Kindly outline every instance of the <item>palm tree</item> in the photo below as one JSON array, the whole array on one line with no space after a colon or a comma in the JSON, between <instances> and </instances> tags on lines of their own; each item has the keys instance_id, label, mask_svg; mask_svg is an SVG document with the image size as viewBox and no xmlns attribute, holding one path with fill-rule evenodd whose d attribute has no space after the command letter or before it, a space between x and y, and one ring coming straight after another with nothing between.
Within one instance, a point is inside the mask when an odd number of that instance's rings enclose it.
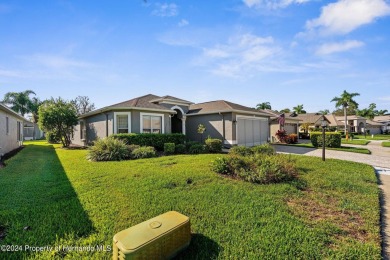
<instances>
[{"instance_id":1,"label":"palm tree","mask_svg":"<svg viewBox=\"0 0 390 260\"><path fill-rule=\"evenodd\" d=\"M293 111L298 114L306 114L306 112L303 108L303 104L299 105L295 106L297 107L293 107Z\"/></svg>"},{"instance_id":2,"label":"palm tree","mask_svg":"<svg viewBox=\"0 0 390 260\"><path fill-rule=\"evenodd\" d=\"M28 113L31 112L31 104L32 102L29 96L33 93L35 96L35 92L31 90L25 90L27 91L19 92L10 92L6 93L2 102L10 106L11 109L19 113L23 116Z\"/></svg>"},{"instance_id":3,"label":"palm tree","mask_svg":"<svg viewBox=\"0 0 390 260\"><path fill-rule=\"evenodd\" d=\"M264 110L265 109L271 109L271 105L270 102L262 102L264 103L260 103L256 105L256 109L260 110L260 109Z\"/></svg>"},{"instance_id":4,"label":"palm tree","mask_svg":"<svg viewBox=\"0 0 390 260\"><path fill-rule=\"evenodd\" d=\"M327 109L323 110L320 110L318 113L322 115L326 115L330 113L331 112Z\"/></svg>"},{"instance_id":5,"label":"palm tree","mask_svg":"<svg viewBox=\"0 0 390 260\"><path fill-rule=\"evenodd\" d=\"M344 122L345 129L345 133L347 133L347 107L351 107L357 109L358 105L358 103L352 99L356 96L358 96L361 94L357 93L348 93L345 89L344 91L340 97L335 97L330 101L332 102L336 102L335 107L338 108L342 107L344 110L344 118L345 124Z\"/></svg>"}]
</instances>

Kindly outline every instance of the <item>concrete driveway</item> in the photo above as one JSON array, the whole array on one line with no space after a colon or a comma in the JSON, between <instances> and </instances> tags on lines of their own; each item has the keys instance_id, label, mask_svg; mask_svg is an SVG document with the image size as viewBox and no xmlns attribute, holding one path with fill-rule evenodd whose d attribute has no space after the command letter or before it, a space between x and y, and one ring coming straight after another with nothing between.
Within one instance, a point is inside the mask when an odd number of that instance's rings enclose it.
<instances>
[{"instance_id":1,"label":"concrete driveway","mask_svg":"<svg viewBox=\"0 0 390 260\"><path fill-rule=\"evenodd\" d=\"M382 141L371 141L368 145L364 146L354 145L348 145L348 146L368 148L371 152L370 155L347 152L328 150L326 150L326 158L331 158L363 163L371 165L374 167L377 173L379 187L381 190L381 196L380 200L381 208L381 225L382 247L382 253L383 259L390 259L390 148L382 147L381 144ZM322 149L307 148L290 146L274 145L275 151L282 153L287 153L311 156L322 157Z\"/></svg>"}]
</instances>

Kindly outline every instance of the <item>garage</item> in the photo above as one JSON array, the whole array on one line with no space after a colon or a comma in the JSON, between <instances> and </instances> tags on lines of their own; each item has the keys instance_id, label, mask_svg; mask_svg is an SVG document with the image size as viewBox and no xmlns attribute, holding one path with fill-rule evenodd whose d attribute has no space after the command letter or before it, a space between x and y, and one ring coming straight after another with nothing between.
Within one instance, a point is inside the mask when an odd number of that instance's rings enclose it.
<instances>
[{"instance_id":1,"label":"garage","mask_svg":"<svg viewBox=\"0 0 390 260\"><path fill-rule=\"evenodd\" d=\"M267 142L269 134L268 133L269 126L267 118L249 117L237 117L237 144L244 146L252 146L262 144Z\"/></svg>"}]
</instances>

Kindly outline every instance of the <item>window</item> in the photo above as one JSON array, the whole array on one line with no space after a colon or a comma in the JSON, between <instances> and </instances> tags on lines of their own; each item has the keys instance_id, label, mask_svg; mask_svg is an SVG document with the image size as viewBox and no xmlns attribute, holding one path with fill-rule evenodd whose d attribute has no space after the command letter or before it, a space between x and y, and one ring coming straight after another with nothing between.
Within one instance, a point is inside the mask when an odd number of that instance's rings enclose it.
<instances>
[{"instance_id":1,"label":"window","mask_svg":"<svg viewBox=\"0 0 390 260\"><path fill-rule=\"evenodd\" d=\"M141 113L141 132L144 133L164 133L162 126L163 126L163 115L157 114L147 114Z\"/></svg>"},{"instance_id":2,"label":"window","mask_svg":"<svg viewBox=\"0 0 390 260\"><path fill-rule=\"evenodd\" d=\"M6 133L8 136L9 132L9 119L10 118L6 117Z\"/></svg>"},{"instance_id":3,"label":"window","mask_svg":"<svg viewBox=\"0 0 390 260\"><path fill-rule=\"evenodd\" d=\"M86 128L85 123L84 121L80 121L80 139L83 140L84 140L86 136L85 132L86 134Z\"/></svg>"},{"instance_id":4,"label":"window","mask_svg":"<svg viewBox=\"0 0 390 260\"><path fill-rule=\"evenodd\" d=\"M114 115L114 133L118 134L121 133L130 133L131 131L131 122L130 117L131 119L131 113L129 112L115 112Z\"/></svg>"}]
</instances>

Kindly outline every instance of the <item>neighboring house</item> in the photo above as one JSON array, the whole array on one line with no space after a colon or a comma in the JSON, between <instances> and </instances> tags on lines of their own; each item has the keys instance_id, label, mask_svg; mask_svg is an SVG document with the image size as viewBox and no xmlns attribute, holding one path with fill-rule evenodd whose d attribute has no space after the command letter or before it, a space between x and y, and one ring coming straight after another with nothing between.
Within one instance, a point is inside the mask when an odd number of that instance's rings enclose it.
<instances>
[{"instance_id":1,"label":"neighboring house","mask_svg":"<svg viewBox=\"0 0 390 260\"><path fill-rule=\"evenodd\" d=\"M23 132L24 140L35 140L43 138L44 134L42 130L40 130L37 124L29 121L25 121L23 127Z\"/></svg>"},{"instance_id":2,"label":"neighboring house","mask_svg":"<svg viewBox=\"0 0 390 260\"><path fill-rule=\"evenodd\" d=\"M305 114L300 114L296 115L296 118L300 120L300 125L299 123L300 128L299 130L300 132L304 132L305 131L301 128L302 124L310 124L309 130L310 129L312 129L321 127L321 124L324 117L322 114L318 113L307 113ZM332 116L326 115L325 114L325 119L327 123L327 126L332 127L336 127L338 126L336 122L331 123L333 122L331 121L335 121Z\"/></svg>"},{"instance_id":3,"label":"neighboring house","mask_svg":"<svg viewBox=\"0 0 390 260\"><path fill-rule=\"evenodd\" d=\"M374 117L373 121L380 123L382 123L383 124L382 129L383 132L390 132L390 115L385 115L383 116L378 116Z\"/></svg>"},{"instance_id":4,"label":"neighboring house","mask_svg":"<svg viewBox=\"0 0 390 260\"><path fill-rule=\"evenodd\" d=\"M276 133L278 130L282 130L282 127L286 132L288 134L299 134L299 124L301 123L301 119L297 118L298 117L293 117L288 114L285 113L285 122L283 128L279 123L279 116L282 114L271 110L264 110L267 112L271 114L270 123L270 131L271 139L273 142L277 140Z\"/></svg>"},{"instance_id":5,"label":"neighboring house","mask_svg":"<svg viewBox=\"0 0 390 260\"><path fill-rule=\"evenodd\" d=\"M15 149L19 148L22 144L23 138L23 122L25 121L24 117L23 117L0 102L0 158L5 154L10 152Z\"/></svg>"},{"instance_id":6,"label":"neighboring house","mask_svg":"<svg viewBox=\"0 0 390 260\"><path fill-rule=\"evenodd\" d=\"M380 134L382 133L382 129L384 125L383 123L372 120L369 120L363 117L354 115L352 115L347 117L347 122L348 131L351 132L364 133L365 131L366 130L370 132L370 134ZM344 124L345 120L343 116L336 116L337 120L338 120Z\"/></svg>"},{"instance_id":7,"label":"neighboring house","mask_svg":"<svg viewBox=\"0 0 390 260\"><path fill-rule=\"evenodd\" d=\"M170 96L166 96L160 97L155 95L149 94L87 113L79 117L79 123L74 129L74 133L72 139L72 143L79 145L90 145L94 140L118 133L185 133L190 140L200 140L200 136L197 132L198 125L202 124L207 128L203 136L222 139L226 145L240 144L248 146L263 143L268 141L269 131L268 124L269 114L258 110L221 100L197 104L178 98Z\"/></svg>"}]
</instances>

